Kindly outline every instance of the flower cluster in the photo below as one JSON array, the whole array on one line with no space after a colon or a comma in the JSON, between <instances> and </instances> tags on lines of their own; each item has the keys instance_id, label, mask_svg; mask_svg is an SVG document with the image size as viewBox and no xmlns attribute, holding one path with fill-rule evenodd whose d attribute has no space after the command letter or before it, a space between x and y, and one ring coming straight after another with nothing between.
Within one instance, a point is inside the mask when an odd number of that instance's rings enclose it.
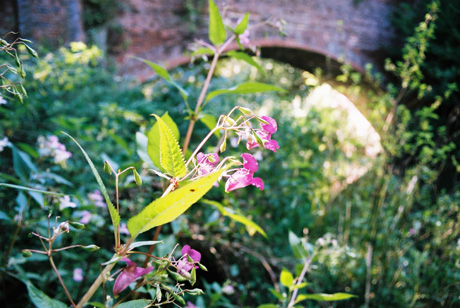
<instances>
[{"instance_id":1,"label":"flower cluster","mask_svg":"<svg viewBox=\"0 0 460 308\"><path fill-rule=\"evenodd\" d=\"M57 136L51 135L53 136L47 136L46 138L42 136L38 137L39 155L42 157L48 156L53 157L56 164L65 164L66 160L72 156L72 153L66 150L65 145L61 144Z\"/></svg>"},{"instance_id":2,"label":"flower cluster","mask_svg":"<svg viewBox=\"0 0 460 308\"><path fill-rule=\"evenodd\" d=\"M196 250L192 249L189 245L185 245L182 249L182 257L178 260L176 264L177 270L178 273L183 276L190 276L189 272L191 271L193 267L197 268L199 267L194 265L195 262L200 262L201 258L201 253ZM192 262L189 261L189 258L194 261Z\"/></svg>"},{"instance_id":3,"label":"flower cluster","mask_svg":"<svg viewBox=\"0 0 460 308\"><path fill-rule=\"evenodd\" d=\"M277 125L276 121L272 118L267 116L262 116L261 119L267 123L261 123L261 129L254 130L256 135L262 141L264 148L268 149L275 152L280 148L276 140L272 140L271 137L277 130ZM246 134L248 141L246 146L248 150L252 149L261 145L253 134Z\"/></svg>"}]
</instances>

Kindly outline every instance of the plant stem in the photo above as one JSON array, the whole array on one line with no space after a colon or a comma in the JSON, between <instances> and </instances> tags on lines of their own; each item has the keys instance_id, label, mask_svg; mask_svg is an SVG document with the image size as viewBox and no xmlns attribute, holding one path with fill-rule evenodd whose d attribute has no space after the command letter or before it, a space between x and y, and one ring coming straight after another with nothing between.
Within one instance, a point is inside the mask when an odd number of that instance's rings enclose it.
<instances>
[{"instance_id":1,"label":"plant stem","mask_svg":"<svg viewBox=\"0 0 460 308\"><path fill-rule=\"evenodd\" d=\"M296 284L299 285L301 284L305 276L311 262L312 258L308 258L305 263L301 273L300 276L299 276ZM288 308L292 307L295 305L295 301L299 290L299 288L296 288L293 292L291 299L288 305Z\"/></svg>"},{"instance_id":2,"label":"plant stem","mask_svg":"<svg viewBox=\"0 0 460 308\"><path fill-rule=\"evenodd\" d=\"M75 307L76 308L83 308L83 307L91 298L105 279L106 279L107 275L114 266L115 266L116 262L109 264L103 269L103 270L98 277L93 283L91 286L88 290ZM118 254L114 254L113 259Z\"/></svg>"},{"instance_id":3,"label":"plant stem","mask_svg":"<svg viewBox=\"0 0 460 308\"><path fill-rule=\"evenodd\" d=\"M75 307L76 306L69 292L66 287L64 282L61 277L57 268L54 263L53 259L51 255L51 251L49 251L48 254L49 261L59 280L67 296L73 307Z\"/></svg>"},{"instance_id":4,"label":"plant stem","mask_svg":"<svg viewBox=\"0 0 460 308\"><path fill-rule=\"evenodd\" d=\"M196 105L194 115L192 116L190 120L189 125L184 142L183 150L183 154L185 154L189 144L195 123L196 123L198 114L199 114L201 104L203 103L205 96L206 93L208 88L219 57L219 54L217 50L213 58L210 69L209 68L208 74L202 89Z\"/></svg>"}]
</instances>

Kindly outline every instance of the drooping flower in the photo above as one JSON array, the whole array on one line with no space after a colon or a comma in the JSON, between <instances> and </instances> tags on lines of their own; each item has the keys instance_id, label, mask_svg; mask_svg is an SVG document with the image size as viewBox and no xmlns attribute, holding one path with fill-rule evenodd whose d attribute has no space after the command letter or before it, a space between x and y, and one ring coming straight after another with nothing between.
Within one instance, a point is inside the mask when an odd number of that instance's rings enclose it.
<instances>
[{"instance_id":1,"label":"drooping flower","mask_svg":"<svg viewBox=\"0 0 460 308\"><path fill-rule=\"evenodd\" d=\"M71 207L69 208L74 208L78 205L76 203L71 201L69 196L67 195L65 196L64 196L59 200L60 204L59 207L61 211L65 208Z\"/></svg>"},{"instance_id":2,"label":"drooping flower","mask_svg":"<svg viewBox=\"0 0 460 308\"><path fill-rule=\"evenodd\" d=\"M129 285L135 281L140 277L151 272L155 268L151 267L145 268L137 267L137 263L134 262L125 257L120 260L126 262L128 266L119 274L114 284L113 289L113 293L115 297L121 292L126 289Z\"/></svg>"},{"instance_id":3,"label":"drooping flower","mask_svg":"<svg viewBox=\"0 0 460 308\"><path fill-rule=\"evenodd\" d=\"M266 116L262 116L261 119L267 122L267 124L261 122L261 129L256 129L255 132L262 141L264 148L268 149L275 152L280 148L276 140L271 140L271 135L277 131L277 125L276 120L270 117ZM254 135L248 134L248 141L246 146L248 150L260 146Z\"/></svg>"},{"instance_id":4,"label":"drooping flower","mask_svg":"<svg viewBox=\"0 0 460 308\"><path fill-rule=\"evenodd\" d=\"M178 260L177 265L177 269L178 273L182 275L186 275L191 271L193 267L195 262L200 262L201 258L201 253L196 250L192 249L189 245L185 245L182 249L182 257ZM191 262L188 259L189 256L194 262ZM196 269L199 266L195 266Z\"/></svg>"},{"instance_id":5,"label":"drooping flower","mask_svg":"<svg viewBox=\"0 0 460 308\"><path fill-rule=\"evenodd\" d=\"M246 47L249 46L250 42L249 35L250 37L250 32L247 28L243 33L238 36L239 39L241 44Z\"/></svg>"},{"instance_id":6,"label":"drooping flower","mask_svg":"<svg viewBox=\"0 0 460 308\"><path fill-rule=\"evenodd\" d=\"M238 169L237 171L230 176L225 185L225 191L229 192L236 189L245 187L249 185L253 185L257 187L261 190L265 189L264 188L264 184L261 178L254 178L253 175L258 169L258 164L256 160L250 153L245 153L240 156L243 158L243 168Z\"/></svg>"},{"instance_id":7,"label":"drooping flower","mask_svg":"<svg viewBox=\"0 0 460 308\"><path fill-rule=\"evenodd\" d=\"M104 199L100 191L96 189L91 193L88 194L88 198L98 207L105 207L106 203L105 205Z\"/></svg>"},{"instance_id":8,"label":"drooping flower","mask_svg":"<svg viewBox=\"0 0 460 308\"><path fill-rule=\"evenodd\" d=\"M125 223L121 223L120 228L120 233L123 234L130 235L129 231L127 227L127 224Z\"/></svg>"},{"instance_id":9,"label":"drooping flower","mask_svg":"<svg viewBox=\"0 0 460 308\"><path fill-rule=\"evenodd\" d=\"M6 137L4 137L4 138L0 140L0 152L2 152L5 147L10 147L12 145L8 138Z\"/></svg>"},{"instance_id":10,"label":"drooping flower","mask_svg":"<svg viewBox=\"0 0 460 308\"><path fill-rule=\"evenodd\" d=\"M81 217L80 222L80 223L85 224L89 223L92 217L92 215L89 211L85 210L81 212L82 219Z\"/></svg>"},{"instance_id":11,"label":"drooping flower","mask_svg":"<svg viewBox=\"0 0 460 308\"><path fill-rule=\"evenodd\" d=\"M50 156L54 158L54 162L57 164L65 164L66 160L72 156L72 152L66 151L65 145L61 144L57 136L52 135L46 137L40 136L38 139L39 151L39 155L42 157L46 156Z\"/></svg>"},{"instance_id":12,"label":"drooping flower","mask_svg":"<svg viewBox=\"0 0 460 308\"><path fill-rule=\"evenodd\" d=\"M202 176L211 173L219 162L219 157L217 153L204 154L200 152L197 155L198 172L198 176Z\"/></svg>"},{"instance_id":13,"label":"drooping flower","mask_svg":"<svg viewBox=\"0 0 460 308\"><path fill-rule=\"evenodd\" d=\"M191 302L189 301L188 300L186 306L183 307L186 308L196 308L198 307Z\"/></svg>"},{"instance_id":14,"label":"drooping flower","mask_svg":"<svg viewBox=\"0 0 460 308\"><path fill-rule=\"evenodd\" d=\"M79 282L83 280L83 270L80 268L75 268L73 272L73 280L77 282Z\"/></svg>"}]
</instances>

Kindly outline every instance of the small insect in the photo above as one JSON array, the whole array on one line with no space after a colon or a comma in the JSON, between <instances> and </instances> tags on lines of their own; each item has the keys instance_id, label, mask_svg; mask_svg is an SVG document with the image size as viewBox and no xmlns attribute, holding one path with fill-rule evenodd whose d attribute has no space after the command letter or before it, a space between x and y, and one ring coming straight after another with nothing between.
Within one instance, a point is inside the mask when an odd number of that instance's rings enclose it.
<instances>
[{"instance_id":1,"label":"small insect","mask_svg":"<svg viewBox=\"0 0 460 308\"><path fill-rule=\"evenodd\" d=\"M170 184L173 185L173 189L170 191L174 191L179 185L178 179L176 178L171 178L170 180Z\"/></svg>"}]
</instances>

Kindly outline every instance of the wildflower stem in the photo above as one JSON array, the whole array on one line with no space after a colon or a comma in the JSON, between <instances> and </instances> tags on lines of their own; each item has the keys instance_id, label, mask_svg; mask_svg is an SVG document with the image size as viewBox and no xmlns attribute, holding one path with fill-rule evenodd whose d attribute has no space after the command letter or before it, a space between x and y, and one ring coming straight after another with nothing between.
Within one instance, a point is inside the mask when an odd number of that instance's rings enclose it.
<instances>
[{"instance_id":1,"label":"wildflower stem","mask_svg":"<svg viewBox=\"0 0 460 308\"><path fill-rule=\"evenodd\" d=\"M296 283L296 285L300 285L302 282L305 276L311 262L312 258L312 257L306 260L303 268L301 274L300 274ZM293 307L295 304L295 302L298 292L300 288L295 288L292 294L292 296L287 308Z\"/></svg>"},{"instance_id":2,"label":"wildflower stem","mask_svg":"<svg viewBox=\"0 0 460 308\"><path fill-rule=\"evenodd\" d=\"M51 253L51 251L49 251L48 255L49 261L59 280L67 296L73 307L75 307L76 306L67 288L66 287L64 282L61 277L57 268L54 263Z\"/></svg>"},{"instance_id":3,"label":"wildflower stem","mask_svg":"<svg viewBox=\"0 0 460 308\"><path fill-rule=\"evenodd\" d=\"M88 290L75 307L76 308L83 308L83 307L91 298L105 279L106 279L107 275L115 265L116 263L115 261L114 263L108 264L103 270ZM112 258L112 259L117 256L119 255L115 254Z\"/></svg>"}]
</instances>

